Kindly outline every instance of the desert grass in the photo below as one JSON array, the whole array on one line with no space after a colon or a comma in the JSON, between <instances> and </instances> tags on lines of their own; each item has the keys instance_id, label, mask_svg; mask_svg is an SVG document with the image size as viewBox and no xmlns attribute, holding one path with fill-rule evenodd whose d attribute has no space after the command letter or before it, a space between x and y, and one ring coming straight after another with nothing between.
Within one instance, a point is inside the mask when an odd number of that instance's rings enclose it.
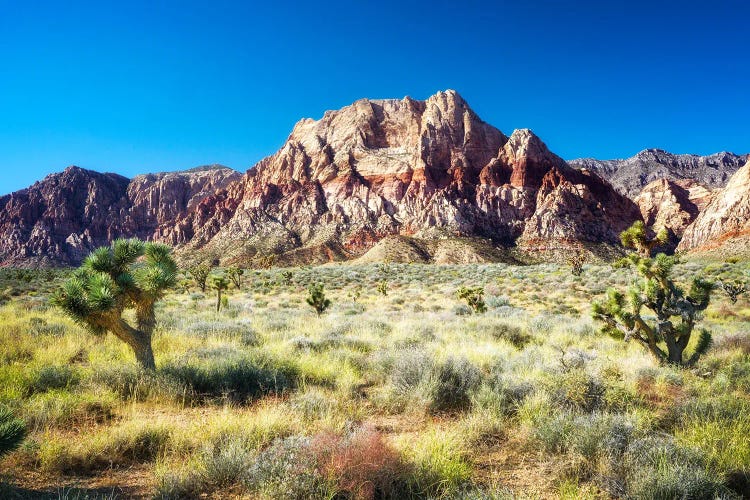
<instances>
[{"instance_id":1,"label":"desert grass","mask_svg":"<svg viewBox=\"0 0 750 500\"><path fill-rule=\"evenodd\" d=\"M95 483L100 478L132 470L147 475L128 496L180 498L201 496L263 498L668 498L741 497L750 485L750 304L744 296L734 305L719 290L700 324L714 333L714 346L693 370L662 366L637 345L604 336L589 317L591 301L604 295L607 286L624 288L635 278L630 270L586 263L582 276L573 276L567 266L544 264L523 267L500 264L449 265L363 264L246 271L241 289L229 289L227 307L216 313L214 295L193 290L172 292L158 306L154 347L158 370L150 374L139 369L127 348L111 336L95 337L48 305L45 299L57 273L28 278L0 308L0 403L26 422L30 434L22 447L2 460L4 491L56 492L62 485ZM712 278L745 276L748 264L684 262L675 269L684 282L698 272ZM322 282L333 305L319 317L305 302L308 284ZM475 314L455 294L460 287L483 287L487 313ZM386 294L377 288L386 281Z\"/></svg>"}]
</instances>

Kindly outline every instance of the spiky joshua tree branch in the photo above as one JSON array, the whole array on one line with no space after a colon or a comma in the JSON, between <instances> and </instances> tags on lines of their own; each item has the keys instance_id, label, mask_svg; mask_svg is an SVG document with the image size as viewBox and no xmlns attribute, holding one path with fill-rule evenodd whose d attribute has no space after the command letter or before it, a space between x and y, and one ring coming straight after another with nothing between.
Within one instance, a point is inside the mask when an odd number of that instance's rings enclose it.
<instances>
[{"instance_id":1,"label":"spiky joshua tree branch","mask_svg":"<svg viewBox=\"0 0 750 500\"><path fill-rule=\"evenodd\" d=\"M137 360L144 369L153 370L155 365L151 341L156 322L153 306L176 281L177 266L171 254L170 246L156 243L145 243L137 239L118 239L109 247L100 247L90 254L72 276L53 297L53 303L61 308L75 320L96 334L111 333L131 347ZM126 309L133 309L135 313L135 325L126 322L122 315Z\"/></svg>"},{"instance_id":2,"label":"spiky joshua tree branch","mask_svg":"<svg viewBox=\"0 0 750 500\"><path fill-rule=\"evenodd\" d=\"M714 285L698 277L694 278L687 293L669 277L677 258L659 254L653 259L632 255L628 257L629 263L637 269L642 281L635 284L625 293L612 289L608 289L606 302L594 302L592 312L595 319L604 323L604 331L625 340L635 340L646 348L661 362L682 366L692 366L711 346L711 334L705 330L700 330L698 340L690 357L684 360L683 355L689 343L697 322L701 319L701 313L707 308ZM646 315L645 310L650 310L654 314Z\"/></svg>"}]
</instances>

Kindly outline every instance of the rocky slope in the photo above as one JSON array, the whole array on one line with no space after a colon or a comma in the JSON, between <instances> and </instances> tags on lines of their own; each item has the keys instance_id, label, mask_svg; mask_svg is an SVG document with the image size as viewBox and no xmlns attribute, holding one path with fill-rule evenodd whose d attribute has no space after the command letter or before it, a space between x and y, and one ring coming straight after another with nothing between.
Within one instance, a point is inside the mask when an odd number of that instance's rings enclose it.
<instances>
[{"instance_id":1,"label":"rocky slope","mask_svg":"<svg viewBox=\"0 0 750 500\"><path fill-rule=\"evenodd\" d=\"M301 256L317 260L357 257L387 235L409 235L421 238L477 236L529 249L568 248L581 242L616 243L618 233L640 216L637 206L593 173L572 169L529 130L517 130L509 137L482 121L456 92L447 90L422 101L406 98L402 100L361 100L340 110L326 112L321 120L304 119L297 124L282 148L247 172L242 180L201 203L189 223L196 233L187 250L201 250L241 262L261 253Z\"/></svg>"},{"instance_id":2,"label":"rocky slope","mask_svg":"<svg viewBox=\"0 0 750 500\"><path fill-rule=\"evenodd\" d=\"M50 175L26 189L0 197L0 265L44 265L69 264L78 262L94 248L115 238L136 236L145 239L156 239L175 244L186 243L192 236L191 228L180 221L194 211L201 200L239 178L240 174L232 170L218 167L203 168L185 172L152 174L137 177L131 180L116 174L99 173L72 166L59 173Z\"/></svg>"},{"instance_id":3,"label":"rocky slope","mask_svg":"<svg viewBox=\"0 0 750 500\"><path fill-rule=\"evenodd\" d=\"M680 251L708 251L720 249L726 253L747 254L750 241L750 160L732 176L725 188L716 193L691 225L687 227L678 247Z\"/></svg>"},{"instance_id":4,"label":"rocky slope","mask_svg":"<svg viewBox=\"0 0 750 500\"><path fill-rule=\"evenodd\" d=\"M724 152L703 156L681 154L677 155L657 149L647 149L628 159L612 160L600 160L588 158L572 160L568 163L575 168L585 168L608 180L618 192L634 199L648 183L661 179L665 179L673 181L692 180L710 189L723 187L731 176L750 159L748 154L740 155Z\"/></svg>"},{"instance_id":5,"label":"rocky slope","mask_svg":"<svg viewBox=\"0 0 750 500\"><path fill-rule=\"evenodd\" d=\"M700 212L710 200L713 193L703 186L692 180L673 181L665 179L659 179L648 184L635 199L641 212L644 222L656 232L666 228L669 232L672 246L676 245L683 234L686 227L694 221Z\"/></svg>"}]
</instances>

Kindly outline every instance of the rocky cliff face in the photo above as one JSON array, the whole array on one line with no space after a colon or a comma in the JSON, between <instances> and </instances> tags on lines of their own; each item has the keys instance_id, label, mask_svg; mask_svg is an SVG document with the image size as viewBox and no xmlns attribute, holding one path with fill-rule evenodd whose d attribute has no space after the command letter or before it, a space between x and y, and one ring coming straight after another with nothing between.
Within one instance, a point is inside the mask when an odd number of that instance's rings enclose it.
<instances>
[{"instance_id":1,"label":"rocky cliff face","mask_svg":"<svg viewBox=\"0 0 750 500\"><path fill-rule=\"evenodd\" d=\"M201 200L240 177L240 173L224 168L207 168L177 173L153 174L135 177L132 181L115 174L104 174L70 166L61 173L53 174L25 189L0 198L0 265L36 265L69 264L78 262L93 249L118 237L136 236L145 239L157 239L176 244L187 242L192 235L189 228L182 230L181 220L194 210Z\"/></svg>"},{"instance_id":2,"label":"rocky cliff face","mask_svg":"<svg viewBox=\"0 0 750 500\"><path fill-rule=\"evenodd\" d=\"M750 240L750 161L732 176L726 187L715 194L691 225L687 227L677 250L686 251L692 250L701 251L707 251L722 247L727 253L748 253L747 245Z\"/></svg>"},{"instance_id":3,"label":"rocky cliff face","mask_svg":"<svg viewBox=\"0 0 750 500\"><path fill-rule=\"evenodd\" d=\"M588 169L606 179L614 186L617 191L633 199L637 196L647 184L660 179L665 179L673 181L692 180L710 189L723 187L731 176L750 159L748 154L740 155L724 152L706 156L688 155L676 155L657 149L647 149L630 158L622 160L600 160L588 158L569 161L571 166Z\"/></svg>"},{"instance_id":4,"label":"rocky cliff face","mask_svg":"<svg viewBox=\"0 0 750 500\"><path fill-rule=\"evenodd\" d=\"M673 244L677 243L682 236L686 227L694 221L700 212L711 199L712 192L703 186L692 180L673 181L665 179L659 179L648 184L635 199L645 223L657 232L665 228L670 232Z\"/></svg>"},{"instance_id":5,"label":"rocky cliff face","mask_svg":"<svg viewBox=\"0 0 750 500\"><path fill-rule=\"evenodd\" d=\"M516 130L509 138L480 119L457 93L447 90L425 100L361 100L338 111L327 112L321 120L301 120L279 152L255 165L241 181L201 203L190 224L197 230L189 246L240 259L251 257L258 252L282 253L315 248L318 255L341 258L359 255L385 236L397 234L423 237L480 236L509 244L516 243L531 248L542 242L616 242L618 233L640 216L636 205L614 191L609 184L590 172L572 169L529 130Z\"/></svg>"}]
</instances>

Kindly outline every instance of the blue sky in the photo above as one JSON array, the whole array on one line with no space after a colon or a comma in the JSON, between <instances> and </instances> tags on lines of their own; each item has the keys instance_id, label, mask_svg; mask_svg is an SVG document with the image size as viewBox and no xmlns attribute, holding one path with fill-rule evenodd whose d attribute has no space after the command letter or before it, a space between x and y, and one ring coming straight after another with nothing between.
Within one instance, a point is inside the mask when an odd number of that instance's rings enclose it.
<instances>
[{"instance_id":1,"label":"blue sky","mask_svg":"<svg viewBox=\"0 0 750 500\"><path fill-rule=\"evenodd\" d=\"M750 9L744 1L603 1L393 2L192 2L131 1L127 2L0 2L0 193L10 192L71 164L129 175L221 163L243 171L282 145L295 122L302 117L320 118L326 109L336 109L362 97L425 98L441 89L456 88L483 119L509 134L515 128L530 127L561 157L625 157L652 146L680 153L750 152L750 52L747 33Z\"/></svg>"}]
</instances>

